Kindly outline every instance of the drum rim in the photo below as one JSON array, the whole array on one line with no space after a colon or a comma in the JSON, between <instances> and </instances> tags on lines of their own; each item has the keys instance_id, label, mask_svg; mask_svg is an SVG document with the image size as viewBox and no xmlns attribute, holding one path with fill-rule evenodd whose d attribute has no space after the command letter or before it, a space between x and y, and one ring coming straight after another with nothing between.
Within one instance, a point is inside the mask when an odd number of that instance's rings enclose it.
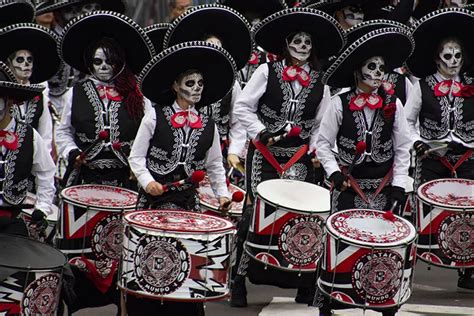
<instances>
[{"instance_id":1,"label":"drum rim","mask_svg":"<svg viewBox=\"0 0 474 316\"><path fill-rule=\"evenodd\" d=\"M412 244L416 241L418 237L418 233L414 225L407 220L399 216L395 215L397 219L401 220L412 227L414 232L413 237L406 237L406 240L396 242L392 242L383 244L360 241L344 236L339 236L337 231L334 231L334 228L328 224L332 218L341 212L352 211L374 211L379 213L383 213L383 211L376 210L370 209L347 209L331 214L326 220L326 230L328 234L332 237L337 240L339 239L350 245L356 246L360 248L365 248L384 249L403 246L405 245L407 246Z\"/></svg>"},{"instance_id":2,"label":"drum rim","mask_svg":"<svg viewBox=\"0 0 474 316\"><path fill-rule=\"evenodd\" d=\"M211 210L218 211L219 208L217 206L217 208L212 205L208 203L203 201L199 198L200 207L201 206L203 206ZM236 189L246 195L246 191L239 187L231 183L228 185L236 188ZM239 208L234 208L234 210L238 210L233 212L231 208L228 213L233 214L238 214L242 215L242 211L241 209L239 213ZM198 188L198 197L200 197L199 190L199 189L201 186L201 184ZM237 203L237 205L242 204L243 206L244 202L244 201ZM235 203L234 203L230 205L235 205ZM216 199L218 202L217 198Z\"/></svg>"},{"instance_id":3,"label":"drum rim","mask_svg":"<svg viewBox=\"0 0 474 316\"><path fill-rule=\"evenodd\" d=\"M137 297L144 297L155 300L159 300L177 302L205 302L218 301L230 296L230 288L228 287L227 293L219 296L215 296L211 298L207 299L185 299L169 298L165 296L158 296L150 294L143 294L139 292L132 290L129 289L125 286L121 284L122 278L121 276L117 282L118 289L119 288L127 294L133 295ZM176 291L171 293L170 294L176 293Z\"/></svg>"},{"instance_id":4,"label":"drum rim","mask_svg":"<svg viewBox=\"0 0 474 316\"><path fill-rule=\"evenodd\" d=\"M461 178L442 178L440 179L436 179L428 181L420 185L416 191L416 193L417 199L430 205L434 205L434 206L449 210L460 212L465 211L474 211L474 206L457 207L452 205L445 205L441 203L438 203L421 194L421 190L426 186L431 183L444 181L455 182L458 180L461 180L474 183L474 180Z\"/></svg>"},{"instance_id":5,"label":"drum rim","mask_svg":"<svg viewBox=\"0 0 474 316\"><path fill-rule=\"evenodd\" d=\"M148 229L154 231L166 233L189 234L189 235L196 234L206 234L210 235L220 233L230 233L235 232L236 228L234 224L230 221L216 215L200 213L183 210L161 209L141 209L134 211L128 212L124 215L122 220L124 224L129 226L143 228ZM131 222L128 217L139 212L150 212L152 211L162 211L179 213L183 212L201 214L199 215L212 217L217 219L225 221L231 224L231 227L214 230L211 231L207 230L198 230L190 232L183 230L177 230L173 229L173 230L162 229L142 224L143 223Z\"/></svg>"},{"instance_id":6,"label":"drum rim","mask_svg":"<svg viewBox=\"0 0 474 316\"><path fill-rule=\"evenodd\" d=\"M418 254L418 251L416 255L418 257L416 258L421 260L425 263L433 265L441 268L454 269L458 270L461 269L465 268L467 269L474 268L474 263L473 265L465 266L460 266L450 265L446 264L444 265L431 261L426 260L425 258L421 257L421 254ZM417 246L417 250L419 249Z\"/></svg>"},{"instance_id":7,"label":"drum rim","mask_svg":"<svg viewBox=\"0 0 474 316\"><path fill-rule=\"evenodd\" d=\"M218 208L210 207L206 204L200 202L200 207L205 209L204 210L204 211L208 210L212 212L219 213L219 209ZM238 210L239 209L233 209L235 210L230 209L228 212L228 214L234 217L242 217L243 212ZM207 214L210 215L215 215L213 214Z\"/></svg>"},{"instance_id":8,"label":"drum rim","mask_svg":"<svg viewBox=\"0 0 474 316\"><path fill-rule=\"evenodd\" d=\"M119 211L131 210L136 208L136 203L138 200L138 193L132 190L127 189L119 187L109 186L111 185L89 184L82 184L68 187L61 190L60 195L62 201L65 201L70 204L76 206L87 208L90 210L95 210L99 211L106 210L121 212ZM126 191L132 193L136 195L137 199L133 205L122 207L98 206L91 206L84 203L78 202L78 201L66 196L64 193L72 188L85 187L90 187L92 186L106 187L110 188L119 189L122 191Z\"/></svg>"}]
</instances>

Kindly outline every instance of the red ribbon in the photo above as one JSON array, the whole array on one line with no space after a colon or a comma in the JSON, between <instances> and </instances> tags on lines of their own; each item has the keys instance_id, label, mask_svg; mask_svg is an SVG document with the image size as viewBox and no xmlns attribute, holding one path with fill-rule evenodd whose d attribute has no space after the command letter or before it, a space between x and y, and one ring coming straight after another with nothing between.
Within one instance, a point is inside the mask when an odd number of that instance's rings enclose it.
<instances>
[{"instance_id":1,"label":"red ribbon","mask_svg":"<svg viewBox=\"0 0 474 316\"><path fill-rule=\"evenodd\" d=\"M348 177L350 181L351 188L355 191L364 202L370 206L371 202L362 189L361 189L356 180L353 176L349 174ZM391 167L391 168L387 174L386 174L377 188L373 196L372 195L372 200L374 200L381 192L386 185L387 185L393 174L393 167ZM347 169L344 169L343 172L346 173Z\"/></svg>"},{"instance_id":2,"label":"red ribbon","mask_svg":"<svg viewBox=\"0 0 474 316\"><path fill-rule=\"evenodd\" d=\"M451 92L454 97L458 97L461 96L461 92L463 88L463 85L459 82L451 80L445 80L440 82L435 85L434 92L435 96L440 97L447 96Z\"/></svg>"},{"instance_id":3,"label":"red ribbon","mask_svg":"<svg viewBox=\"0 0 474 316\"><path fill-rule=\"evenodd\" d=\"M307 88L310 82L310 77L308 73L302 68L298 66L288 66L283 69L282 78L285 81L291 81L298 80L301 85Z\"/></svg>"},{"instance_id":4,"label":"red ribbon","mask_svg":"<svg viewBox=\"0 0 474 316\"><path fill-rule=\"evenodd\" d=\"M110 87L101 85L98 85L97 88L101 99L107 98L108 100L115 101L121 101L123 98L114 87Z\"/></svg>"},{"instance_id":5,"label":"red ribbon","mask_svg":"<svg viewBox=\"0 0 474 316\"><path fill-rule=\"evenodd\" d=\"M3 146L9 150L16 150L18 147L18 136L15 132L7 131L2 130L1 132L0 130L0 146Z\"/></svg>"},{"instance_id":6,"label":"red ribbon","mask_svg":"<svg viewBox=\"0 0 474 316\"><path fill-rule=\"evenodd\" d=\"M258 65L260 61L259 54L256 52L252 52L252 54L249 61L248 60L248 64L253 65Z\"/></svg>"},{"instance_id":7,"label":"red ribbon","mask_svg":"<svg viewBox=\"0 0 474 316\"><path fill-rule=\"evenodd\" d=\"M361 93L351 98L349 105L349 109L352 111L356 111L361 110L366 106L370 108L371 109L378 109L382 107L383 102L382 98L379 95L375 94L365 93Z\"/></svg>"},{"instance_id":8,"label":"red ribbon","mask_svg":"<svg viewBox=\"0 0 474 316\"><path fill-rule=\"evenodd\" d=\"M252 141L256 148L260 151L263 156L273 167L278 173L281 176L302 157L306 154L309 146L306 144L301 147L290 159L283 167L280 165L273 155L269 150L264 144L257 140Z\"/></svg>"},{"instance_id":9,"label":"red ribbon","mask_svg":"<svg viewBox=\"0 0 474 316\"><path fill-rule=\"evenodd\" d=\"M200 116L195 114L196 113L185 111L181 111L176 113L171 117L171 123L174 128L181 128L187 125L191 128L195 129L196 128L202 128L202 121Z\"/></svg>"},{"instance_id":10,"label":"red ribbon","mask_svg":"<svg viewBox=\"0 0 474 316\"><path fill-rule=\"evenodd\" d=\"M447 157L440 157L438 158L441 163L450 170L453 177L457 178L457 175L456 170L473 154L473 150L471 148L464 153L456 163L454 166L445 158Z\"/></svg>"}]
</instances>

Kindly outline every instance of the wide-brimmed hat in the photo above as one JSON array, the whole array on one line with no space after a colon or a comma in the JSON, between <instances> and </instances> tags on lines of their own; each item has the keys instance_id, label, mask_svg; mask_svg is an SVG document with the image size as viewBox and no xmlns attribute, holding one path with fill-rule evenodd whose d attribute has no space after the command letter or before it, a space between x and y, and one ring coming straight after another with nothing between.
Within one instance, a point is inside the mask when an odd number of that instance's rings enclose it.
<instances>
[{"instance_id":1,"label":"wide-brimmed hat","mask_svg":"<svg viewBox=\"0 0 474 316\"><path fill-rule=\"evenodd\" d=\"M162 51L164 49L163 44L166 32L171 24L169 23L157 23L144 28L144 31L151 41L155 49L155 52L158 53Z\"/></svg>"},{"instance_id":2,"label":"wide-brimmed hat","mask_svg":"<svg viewBox=\"0 0 474 316\"><path fill-rule=\"evenodd\" d=\"M361 67L363 62L369 58L375 56L383 56L387 71L392 70L398 67L402 66L407 57L412 53L414 46L414 41L410 33L406 29L396 28L393 27L374 30L363 36L348 46L329 68L324 75L322 80L326 84L333 87L349 87L354 85L354 72Z\"/></svg>"},{"instance_id":3,"label":"wide-brimmed hat","mask_svg":"<svg viewBox=\"0 0 474 316\"><path fill-rule=\"evenodd\" d=\"M281 0L220 0L219 3L226 6L230 7L244 15L250 12L258 18L262 20L267 17L274 13L282 10L287 8L286 3Z\"/></svg>"},{"instance_id":4,"label":"wide-brimmed hat","mask_svg":"<svg viewBox=\"0 0 474 316\"><path fill-rule=\"evenodd\" d=\"M45 88L44 86L37 84L20 84L16 79L13 73L5 63L0 62L0 97L10 97L18 101L30 100L36 96L40 95Z\"/></svg>"},{"instance_id":5,"label":"wide-brimmed hat","mask_svg":"<svg viewBox=\"0 0 474 316\"><path fill-rule=\"evenodd\" d=\"M201 41L193 41L179 44L166 49L158 55L153 58L145 67L139 77L139 85L143 93L147 98L160 105L170 105L176 98L174 91L172 91L172 86L178 76L188 70L195 69L202 73L204 81L204 88L200 102L195 106L197 107L209 105L223 98L230 90L234 83L236 70L235 63L229 53L224 49L212 44Z\"/></svg>"},{"instance_id":6,"label":"wide-brimmed hat","mask_svg":"<svg viewBox=\"0 0 474 316\"><path fill-rule=\"evenodd\" d=\"M105 37L109 37L117 41L123 50L124 50L127 64L135 74L139 73L150 59L154 56L155 52L153 45L148 37L140 26L131 19L119 13L108 11L97 11L82 15L72 20L65 26L62 37L58 44L58 50L60 55L65 62L72 67L84 73L90 73L84 59L84 53L89 45Z\"/></svg>"},{"instance_id":7,"label":"wide-brimmed hat","mask_svg":"<svg viewBox=\"0 0 474 316\"><path fill-rule=\"evenodd\" d=\"M328 57L334 55L344 46L345 42L344 32L338 22L332 17L324 12L308 8L295 7L297 8L286 9L278 12L268 17L255 26L254 31L254 37L257 44L265 50L276 55L281 55L287 45L286 39L290 34L298 32L305 32L311 35L316 55L321 58Z\"/></svg>"},{"instance_id":8,"label":"wide-brimmed hat","mask_svg":"<svg viewBox=\"0 0 474 316\"><path fill-rule=\"evenodd\" d=\"M419 0L412 14L413 18L419 19L428 14L440 8L442 0Z\"/></svg>"},{"instance_id":9,"label":"wide-brimmed hat","mask_svg":"<svg viewBox=\"0 0 474 316\"><path fill-rule=\"evenodd\" d=\"M69 6L90 2L94 2L100 4L102 10L112 11L120 13L124 13L126 8L125 2L122 0L47 0L40 3L36 6L36 15L39 15L50 12L65 8Z\"/></svg>"},{"instance_id":10,"label":"wide-brimmed hat","mask_svg":"<svg viewBox=\"0 0 474 316\"><path fill-rule=\"evenodd\" d=\"M448 8L435 11L421 18L414 27L413 36L416 42L416 49L407 61L407 65L411 72L417 77L422 78L437 72L437 66L435 61L437 49L441 41L448 37L457 38L462 42L466 57L474 58L474 42L472 36L472 31L474 28L474 16L472 11L461 8Z\"/></svg>"},{"instance_id":11,"label":"wide-brimmed hat","mask_svg":"<svg viewBox=\"0 0 474 316\"><path fill-rule=\"evenodd\" d=\"M7 26L11 24L22 23L26 23L33 22L35 15L35 7L31 1L27 0L0 0L0 27Z\"/></svg>"},{"instance_id":12,"label":"wide-brimmed hat","mask_svg":"<svg viewBox=\"0 0 474 316\"><path fill-rule=\"evenodd\" d=\"M30 81L32 83L40 83L46 81L55 75L60 68L61 60L58 55L56 47L59 39L53 32L46 28L32 23L21 23L8 26L0 30L0 42L6 44L0 46L0 60L6 63L9 56L19 50L27 50L31 52L34 58L33 71Z\"/></svg>"},{"instance_id":13,"label":"wide-brimmed hat","mask_svg":"<svg viewBox=\"0 0 474 316\"><path fill-rule=\"evenodd\" d=\"M401 23L392 20L382 19L378 19L372 20L362 22L346 30L345 33L347 42L346 43L346 47L347 47L361 37L368 33L377 29L394 27L404 29L408 32L411 31L409 27Z\"/></svg>"},{"instance_id":14,"label":"wide-brimmed hat","mask_svg":"<svg viewBox=\"0 0 474 316\"><path fill-rule=\"evenodd\" d=\"M170 26L165 36L164 43L164 48L166 48L184 42L205 40L205 36L212 35L217 36L222 43L224 49L228 51L235 61L238 70L244 67L250 58L252 51L252 38L250 32L250 26L244 16L235 10L225 6L215 5L204 5L191 8L177 18Z\"/></svg>"}]
</instances>

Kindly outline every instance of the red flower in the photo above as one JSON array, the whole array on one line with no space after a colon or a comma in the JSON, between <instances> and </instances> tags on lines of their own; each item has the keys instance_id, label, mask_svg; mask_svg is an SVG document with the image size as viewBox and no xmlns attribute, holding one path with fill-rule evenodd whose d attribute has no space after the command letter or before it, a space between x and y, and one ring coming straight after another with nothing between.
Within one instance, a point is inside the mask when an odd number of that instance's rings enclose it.
<instances>
[{"instance_id":1,"label":"red flower","mask_svg":"<svg viewBox=\"0 0 474 316\"><path fill-rule=\"evenodd\" d=\"M394 85L389 82L385 81L382 81L382 86L384 90L387 94L392 95L395 93L394 86Z\"/></svg>"},{"instance_id":2,"label":"red flower","mask_svg":"<svg viewBox=\"0 0 474 316\"><path fill-rule=\"evenodd\" d=\"M469 98L474 96L474 86L472 85L463 85L460 92L460 96L464 98Z\"/></svg>"},{"instance_id":3,"label":"red flower","mask_svg":"<svg viewBox=\"0 0 474 316\"><path fill-rule=\"evenodd\" d=\"M35 103L36 102L40 101L40 96L35 96L34 99Z\"/></svg>"},{"instance_id":4,"label":"red flower","mask_svg":"<svg viewBox=\"0 0 474 316\"><path fill-rule=\"evenodd\" d=\"M395 114L396 110L396 103L394 102L392 103L390 103L384 107L383 108L383 114L386 120L392 120Z\"/></svg>"}]
</instances>

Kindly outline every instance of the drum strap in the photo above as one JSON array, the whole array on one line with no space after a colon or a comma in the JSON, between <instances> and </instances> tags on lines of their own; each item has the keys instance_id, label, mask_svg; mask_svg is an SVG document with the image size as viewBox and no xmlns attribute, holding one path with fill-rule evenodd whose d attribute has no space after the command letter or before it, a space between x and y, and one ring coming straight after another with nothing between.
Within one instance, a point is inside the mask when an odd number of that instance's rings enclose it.
<instances>
[{"instance_id":1,"label":"drum strap","mask_svg":"<svg viewBox=\"0 0 474 316\"><path fill-rule=\"evenodd\" d=\"M349 174L348 177L349 178L352 189L359 195L361 199L369 205L372 205L372 201L371 201L360 187L356 180L353 176ZM393 175L393 165L388 172L384 177L379 185L376 190L373 196L372 195L372 200L376 198L387 184L389 182ZM347 167L343 167L343 173L347 175Z\"/></svg>"},{"instance_id":2,"label":"drum strap","mask_svg":"<svg viewBox=\"0 0 474 316\"><path fill-rule=\"evenodd\" d=\"M253 140L252 142L259 151L268 162L278 173L281 176L299 160L307 153L309 147L308 144L303 145L290 159L283 167L280 165L268 148L264 144L257 140Z\"/></svg>"},{"instance_id":3,"label":"drum strap","mask_svg":"<svg viewBox=\"0 0 474 316\"><path fill-rule=\"evenodd\" d=\"M470 149L465 152L455 164L454 166L448 161L446 157L440 157L438 158L441 163L447 168L451 171L452 176L455 178L457 178L456 168L457 170L461 164L462 165L466 160L470 158L474 150Z\"/></svg>"}]
</instances>

